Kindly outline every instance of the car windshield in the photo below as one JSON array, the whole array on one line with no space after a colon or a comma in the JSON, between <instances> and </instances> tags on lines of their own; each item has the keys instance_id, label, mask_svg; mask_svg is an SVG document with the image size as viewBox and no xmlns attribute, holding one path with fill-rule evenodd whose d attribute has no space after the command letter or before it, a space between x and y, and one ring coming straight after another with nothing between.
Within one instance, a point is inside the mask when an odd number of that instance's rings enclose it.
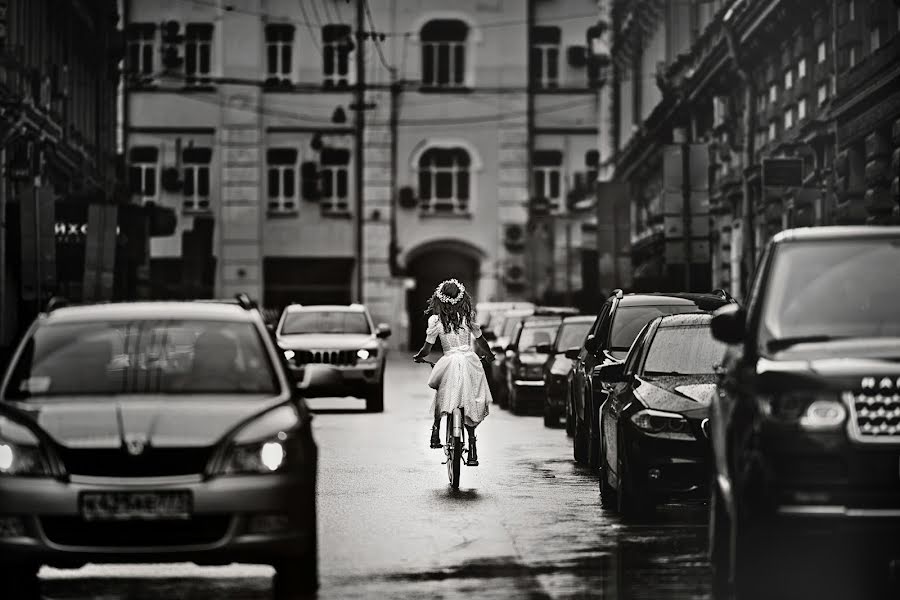
<instances>
[{"instance_id":1,"label":"car windshield","mask_svg":"<svg viewBox=\"0 0 900 600\"><path fill-rule=\"evenodd\" d=\"M225 394L274 394L279 386L257 330L251 323L208 320L189 321L175 320L131 320L125 321L54 323L40 327L28 341L14 368L5 398L19 400L51 396L67 396L159 393L168 394L220 393Z\"/></svg>"},{"instance_id":2,"label":"car windshield","mask_svg":"<svg viewBox=\"0 0 900 600\"><path fill-rule=\"evenodd\" d=\"M643 369L644 375L706 375L714 373L714 366L721 363L727 346L713 338L709 326L693 326L672 326L659 328L650 343Z\"/></svg>"},{"instance_id":3,"label":"car windshield","mask_svg":"<svg viewBox=\"0 0 900 600\"><path fill-rule=\"evenodd\" d=\"M302 311L288 313L285 317L281 331L281 335L302 334L324 334L333 333L356 334L371 334L370 325L365 313L357 311Z\"/></svg>"},{"instance_id":4,"label":"car windshield","mask_svg":"<svg viewBox=\"0 0 900 600\"><path fill-rule=\"evenodd\" d=\"M583 344L592 323L588 321L586 322L576 322L563 324L557 341L556 350L563 351L576 347L580 348Z\"/></svg>"},{"instance_id":5,"label":"car windshield","mask_svg":"<svg viewBox=\"0 0 900 600\"><path fill-rule=\"evenodd\" d=\"M659 316L686 313L701 312L695 304L676 304L678 305L638 306L631 306L619 307L615 314L612 325L612 330L610 350L627 352L636 337L645 324Z\"/></svg>"},{"instance_id":6,"label":"car windshield","mask_svg":"<svg viewBox=\"0 0 900 600\"><path fill-rule=\"evenodd\" d=\"M900 278L896 274L896 266L900 264L900 239L878 238L865 240L792 242L781 245L776 252L763 303L759 341L760 352L764 353L812 338L873 337L900 336L900 319L898 315L898 299L900 295ZM894 276L886 276L886 270L894 268Z\"/></svg>"},{"instance_id":7,"label":"car windshield","mask_svg":"<svg viewBox=\"0 0 900 600\"><path fill-rule=\"evenodd\" d=\"M521 314L519 315L509 316L505 318L500 335L507 338L511 337L515 329L519 322L523 320L527 315Z\"/></svg>"},{"instance_id":8,"label":"car windshield","mask_svg":"<svg viewBox=\"0 0 900 600\"><path fill-rule=\"evenodd\" d=\"M524 352L533 351L537 346L546 344L551 345L559 327L558 323L544 325L534 326L523 328L518 344L518 348L520 352Z\"/></svg>"}]
</instances>

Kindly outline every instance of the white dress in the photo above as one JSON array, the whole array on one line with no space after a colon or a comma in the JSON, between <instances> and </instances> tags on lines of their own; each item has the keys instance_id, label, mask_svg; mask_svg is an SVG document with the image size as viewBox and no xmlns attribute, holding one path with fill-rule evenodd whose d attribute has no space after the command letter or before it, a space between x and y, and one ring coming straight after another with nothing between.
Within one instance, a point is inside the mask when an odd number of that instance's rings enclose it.
<instances>
[{"instance_id":1,"label":"white dress","mask_svg":"<svg viewBox=\"0 0 900 600\"><path fill-rule=\"evenodd\" d=\"M446 332L438 316L433 315L429 318L426 336L427 343L434 344L439 337L445 354L436 362L427 385L436 390L430 413L433 417L437 408L442 413L449 413L457 407L463 408L466 424L473 426L478 424L487 416L492 399L483 366L472 345L472 336L479 338L482 334L479 324L464 322L457 332Z\"/></svg>"}]
</instances>

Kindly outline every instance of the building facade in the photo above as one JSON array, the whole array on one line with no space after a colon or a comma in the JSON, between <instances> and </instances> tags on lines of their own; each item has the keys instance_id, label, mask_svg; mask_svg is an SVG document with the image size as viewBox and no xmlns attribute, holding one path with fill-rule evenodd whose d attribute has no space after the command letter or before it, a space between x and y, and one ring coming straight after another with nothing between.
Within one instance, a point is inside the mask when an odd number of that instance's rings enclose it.
<instances>
[{"instance_id":1,"label":"building facade","mask_svg":"<svg viewBox=\"0 0 900 600\"><path fill-rule=\"evenodd\" d=\"M365 301L376 319L392 324L398 345L422 337L424 303L439 281L452 275L468 282L478 300L527 298L580 285L580 233L566 237L562 217L590 190L596 170L598 92L590 83L585 36L598 17L596 2L462 0L450 6L437 0L348 2L331 0L238 0L225 4L201 1L131 0L125 2L127 50L126 150L133 198L174 208L179 213L176 235L152 240L150 272L155 295L227 296L245 290L274 310L290 302L307 303ZM525 251L539 237L547 251L536 256ZM557 265L567 263L571 278L559 277Z\"/></svg>"},{"instance_id":2,"label":"building facade","mask_svg":"<svg viewBox=\"0 0 900 600\"><path fill-rule=\"evenodd\" d=\"M79 1L1 0L0 5L0 172L0 356L6 352L52 295L63 294L76 299L124 296L134 289L140 252L131 253L136 236L121 235L109 244L122 246L120 251L97 252L94 245L89 252L87 240L104 229L97 225L97 215L110 214L110 230L115 233L117 213L117 92L123 47L119 27L116 0ZM94 218L89 220L89 205L111 205L112 209L93 210ZM139 222L122 220L124 230Z\"/></svg>"},{"instance_id":3,"label":"building facade","mask_svg":"<svg viewBox=\"0 0 900 600\"><path fill-rule=\"evenodd\" d=\"M757 258L770 237L784 228L830 224L885 223L898 221L897 187L900 99L897 95L900 11L893 0L819 0L812 2L785 0L678 3L684 8L649 1L617 3L615 13L616 47L623 59L616 63L616 178L629 184L632 202L632 257L636 286L665 288L728 289L737 297L743 296ZM799 180L775 180L776 172L765 167L780 158L797 160ZM686 278L684 264L692 265Z\"/></svg>"}]
</instances>

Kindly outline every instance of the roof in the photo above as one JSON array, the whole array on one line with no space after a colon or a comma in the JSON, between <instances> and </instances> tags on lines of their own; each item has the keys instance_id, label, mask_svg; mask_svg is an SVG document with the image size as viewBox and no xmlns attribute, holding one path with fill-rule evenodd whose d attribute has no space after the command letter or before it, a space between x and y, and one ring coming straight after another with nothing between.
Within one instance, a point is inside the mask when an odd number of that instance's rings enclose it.
<instances>
[{"instance_id":1,"label":"roof","mask_svg":"<svg viewBox=\"0 0 900 600\"><path fill-rule=\"evenodd\" d=\"M900 227L894 226L864 225L866 226L833 226L798 228L781 231L773 237L773 243L778 243L794 241L837 240L868 239L886 237L896 238L900 239Z\"/></svg>"},{"instance_id":2,"label":"roof","mask_svg":"<svg viewBox=\"0 0 900 600\"><path fill-rule=\"evenodd\" d=\"M523 320L523 328L542 327L549 327L558 326L562 323L562 319L551 316L532 316Z\"/></svg>"},{"instance_id":3,"label":"roof","mask_svg":"<svg viewBox=\"0 0 900 600\"><path fill-rule=\"evenodd\" d=\"M563 319L563 324L574 323L585 323L592 324L596 320L596 316L590 315L579 315L575 316L568 316Z\"/></svg>"},{"instance_id":4,"label":"roof","mask_svg":"<svg viewBox=\"0 0 900 600\"><path fill-rule=\"evenodd\" d=\"M358 304L344 305L297 305L288 305L285 309L286 312L306 312L313 311L350 312L364 312L365 310L364 306Z\"/></svg>"},{"instance_id":5,"label":"roof","mask_svg":"<svg viewBox=\"0 0 900 600\"><path fill-rule=\"evenodd\" d=\"M659 317L659 328L693 326L700 326L705 327L709 325L713 317L711 313L681 313L683 314L668 315Z\"/></svg>"},{"instance_id":6,"label":"roof","mask_svg":"<svg viewBox=\"0 0 900 600\"><path fill-rule=\"evenodd\" d=\"M717 294L695 293L637 293L635 294L627 294L620 301L620 306L624 307L631 306L653 306L676 305L698 304L699 302L708 303L717 303L717 306L727 304L728 300Z\"/></svg>"},{"instance_id":7,"label":"roof","mask_svg":"<svg viewBox=\"0 0 900 600\"><path fill-rule=\"evenodd\" d=\"M67 306L56 309L44 316L47 322L97 321L135 319L180 319L250 321L252 313L234 302L142 301Z\"/></svg>"}]
</instances>

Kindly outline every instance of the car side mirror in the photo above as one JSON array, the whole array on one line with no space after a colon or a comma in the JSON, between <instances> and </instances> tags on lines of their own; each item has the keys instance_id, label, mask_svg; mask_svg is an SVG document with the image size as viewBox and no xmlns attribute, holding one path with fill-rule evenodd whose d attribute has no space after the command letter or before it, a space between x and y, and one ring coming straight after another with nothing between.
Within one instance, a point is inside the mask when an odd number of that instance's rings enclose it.
<instances>
[{"instance_id":1,"label":"car side mirror","mask_svg":"<svg viewBox=\"0 0 900 600\"><path fill-rule=\"evenodd\" d=\"M595 352L599 344L599 342L594 334L589 334L585 341L584 346L587 351L591 353Z\"/></svg>"},{"instance_id":2,"label":"car side mirror","mask_svg":"<svg viewBox=\"0 0 900 600\"><path fill-rule=\"evenodd\" d=\"M744 340L746 332L746 310L735 304L728 304L720 308L715 312L711 322L711 332L714 338L724 343L732 345L741 343Z\"/></svg>"},{"instance_id":3,"label":"car side mirror","mask_svg":"<svg viewBox=\"0 0 900 600\"><path fill-rule=\"evenodd\" d=\"M577 347L566 349L563 356L572 360L576 360L579 357L581 349Z\"/></svg>"},{"instance_id":4,"label":"car side mirror","mask_svg":"<svg viewBox=\"0 0 900 600\"><path fill-rule=\"evenodd\" d=\"M607 363L599 365L592 370L592 379L596 382L610 384L620 383L625 381L625 374L624 363L619 362L615 363Z\"/></svg>"},{"instance_id":5,"label":"car side mirror","mask_svg":"<svg viewBox=\"0 0 900 600\"><path fill-rule=\"evenodd\" d=\"M391 327L384 323L382 323L377 326L376 331L376 336L381 339L386 339L390 337L392 333Z\"/></svg>"},{"instance_id":6,"label":"car side mirror","mask_svg":"<svg viewBox=\"0 0 900 600\"><path fill-rule=\"evenodd\" d=\"M555 352L552 344L538 344L534 349L536 353L543 354L554 354Z\"/></svg>"}]
</instances>

